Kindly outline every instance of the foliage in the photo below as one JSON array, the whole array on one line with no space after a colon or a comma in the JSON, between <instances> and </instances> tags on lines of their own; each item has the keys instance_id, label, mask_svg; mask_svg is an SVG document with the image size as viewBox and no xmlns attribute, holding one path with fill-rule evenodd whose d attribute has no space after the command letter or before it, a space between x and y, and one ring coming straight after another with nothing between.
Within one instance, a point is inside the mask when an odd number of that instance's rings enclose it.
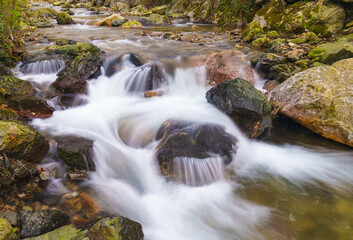
<instances>
[{"instance_id":1,"label":"foliage","mask_svg":"<svg viewBox=\"0 0 353 240\"><path fill-rule=\"evenodd\" d=\"M249 13L250 9L253 5L254 4L254 0L222 0L220 4L218 9L222 14L222 16L220 20L220 24L223 25L228 25L237 22L242 25L243 17L248 13Z\"/></svg>"},{"instance_id":2,"label":"foliage","mask_svg":"<svg viewBox=\"0 0 353 240\"><path fill-rule=\"evenodd\" d=\"M0 0L0 60L10 65L14 61L16 61L16 52L21 46L21 37L22 33L21 28L21 15L23 7L26 3L26 0Z\"/></svg>"},{"instance_id":3,"label":"foliage","mask_svg":"<svg viewBox=\"0 0 353 240\"><path fill-rule=\"evenodd\" d=\"M145 5L145 6L150 8L151 7L158 6L162 5L169 4L173 1L169 0L142 0L141 3L141 4Z\"/></svg>"}]
</instances>

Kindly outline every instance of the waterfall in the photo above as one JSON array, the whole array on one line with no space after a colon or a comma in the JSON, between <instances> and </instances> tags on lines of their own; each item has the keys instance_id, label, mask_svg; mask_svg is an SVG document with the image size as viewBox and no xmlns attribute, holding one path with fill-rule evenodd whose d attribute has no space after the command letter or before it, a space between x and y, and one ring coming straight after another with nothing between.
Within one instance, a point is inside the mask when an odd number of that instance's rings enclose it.
<instances>
[{"instance_id":1,"label":"waterfall","mask_svg":"<svg viewBox=\"0 0 353 240\"><path fill-rule=\"evenodd\" d=\"M37 62L29 63L24 64L20 66L20 71L25 74L50 74L58 72L61 68L65 66L65 61L61 60L51 59L53 60L46 60Z\"/></svg>"}]
</instances>

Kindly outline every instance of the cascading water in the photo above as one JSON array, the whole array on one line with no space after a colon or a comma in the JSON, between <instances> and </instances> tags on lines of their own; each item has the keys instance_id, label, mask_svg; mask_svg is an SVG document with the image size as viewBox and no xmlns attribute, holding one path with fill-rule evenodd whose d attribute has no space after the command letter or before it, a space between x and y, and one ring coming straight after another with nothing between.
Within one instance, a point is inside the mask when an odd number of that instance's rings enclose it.
<instances>
[{"instance_id":1,"label":"cascading water","mask_svg":"<svg viewBox=\"0 0 353 240\"><path fill-rule=\"evenodd\" d=\"M121 214L142 223L146 240L182 240L283 239L293 239L291 235L286 234L276 229L285 227L276 225L276 210L248 200L239 193L248 187L243 182L255 182L264 179L269 175L300 187L309 184L323 183L336 191L344 192L352 190L353 172L352 152L327 153L289 145L279 146L247 139L227 116L208 103L205 98L206 86L206 77L204 68L176 68L173 74L165 78L164 95L147 99L137 94L131 94L130 81L142 67L126 63L119 71L109 76L103 75L89 82L87 104L62 111L56 111L51 118L34 120L32 124L43 131L47 131L54 135L77 135L94 140L94 152L96 168L87 183L95 189L105 210L113 214ZM224 174L223 162L217 155L202 162L185 158L175 160L175 174L191 185L201 185L196 187L165 180L160 173L154 154L158 142L155 137L160 126L168 119L177 119L196 122L217 124L239 140L237 153L233 155L234 161L226 168L243 181L236 182ZM140 74L137 81L145 80L147 74ZM48 73L47 78L56 78Z\"/></svg>"},{"instance_id":2,"label":"cascading water","mask_svg":"<svg viewBox=\"0 0 353 240\"><path fill-rule=\"evenodd\" d=\"M51 59L53 60L42 60L44 61L30 63L24 64L19 67L21 72L25 74L50 74L58 72L59 70L65 66L65 61L61 60Z\"/></svg>"}]
</instances>

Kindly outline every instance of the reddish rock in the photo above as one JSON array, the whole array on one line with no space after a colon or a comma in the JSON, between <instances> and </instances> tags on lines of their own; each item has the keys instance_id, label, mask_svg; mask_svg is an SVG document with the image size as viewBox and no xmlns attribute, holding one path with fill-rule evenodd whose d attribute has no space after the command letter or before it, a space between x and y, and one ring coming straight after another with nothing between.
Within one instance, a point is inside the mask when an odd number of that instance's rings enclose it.
<instances>
[{"instance_id":1,"label":"reddish rock","mask_svg":"<svg viewBox=\"0 0 353 240\"><path fill-rule=\"evenodd\" d=\"M77 213L81 211L82 207L82 203L80 199L81 198L75 197L70 199L69 199L65 201L64 205L67 210L69 210L70 213Z\"/></svg>"},{"instance_id":2,"label":"reddish rock","mask_svg":"<svg viewBox=\"0 0 353 240\"><path fill-rule=\"evenodd\" d=\"M46 101L40 98L36 97L14 97L10 99L9 99L7 103L8 107L17 112L19 115L30 118L46 118L51 117L55 109L52 107L48 105Z\"/></svg>"}]
</instances>

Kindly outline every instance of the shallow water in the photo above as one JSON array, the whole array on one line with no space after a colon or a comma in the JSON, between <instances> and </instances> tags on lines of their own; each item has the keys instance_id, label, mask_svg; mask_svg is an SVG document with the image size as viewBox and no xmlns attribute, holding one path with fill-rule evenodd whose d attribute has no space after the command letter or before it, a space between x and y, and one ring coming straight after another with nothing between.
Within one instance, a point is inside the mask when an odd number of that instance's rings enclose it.
<instances>
[{"instance_id":1,"label":"shallow water","mask_svg":"<svg viewBox=\"0 0 353 240\"><path fill-rule=\"evenodd\" d=\"M54 33L49 30L49 34L69 38L75 34L77 40L83 38L87 41L91 40L109 54L138 53L145 59L170 60L174 62L172 74L168 71L168 83L164 88L165 92L164 96L147 99L140 94L129 92L126 87L131 76L140 69L127 63L123 69L110 77L103 75L89 82L88 94L80 97L86 100L86 104L65 110L57 109L51 118L33 120L32 125L41 130L56 135L70 134L84 137L94 140L94 150L96 169L86 183L96 191L102 207L108 212L114 214L121 214L142 223L146 239L151 240L199 240L210 239L215 240L276 239L328 239L353 239L353 150L327 141L323 144L315 139L322 138L298 131L288 132L280 129L265 141L248 140L228 117L206 101L205 92L209 89L204 68L180 68L181 57L213 51L212 47L207 48L193 44L133 36L134 30L130 31L101 27L85 26L81 28L76 26L64 27L57 26ZM169 119L179 119L203 123L214 123L223 126L227 132L238 138L237 151L231 164L225 168L216 164L204 176L211 172L215 177L205 177L203 186L190 186L166 180L159 172L159 168L154 157L154 150L158 143L155 139L157 131L164 121ZM43 89L55 80L55 75L42 73L40 78L29 74L21 77L34 81L41 81ZM65 188L56 181L51 191L65 192ZM291 140L290 136L304 133L309 138ZM206 166L188 165L188 169L200 171ZM230 43L218 43L226 48L230 48ZM182 161L177 164L186 164ZM100 39L94 40L98 35ZM217 51L223 50L215 47Z\"/></svg>"}]
</instances>

